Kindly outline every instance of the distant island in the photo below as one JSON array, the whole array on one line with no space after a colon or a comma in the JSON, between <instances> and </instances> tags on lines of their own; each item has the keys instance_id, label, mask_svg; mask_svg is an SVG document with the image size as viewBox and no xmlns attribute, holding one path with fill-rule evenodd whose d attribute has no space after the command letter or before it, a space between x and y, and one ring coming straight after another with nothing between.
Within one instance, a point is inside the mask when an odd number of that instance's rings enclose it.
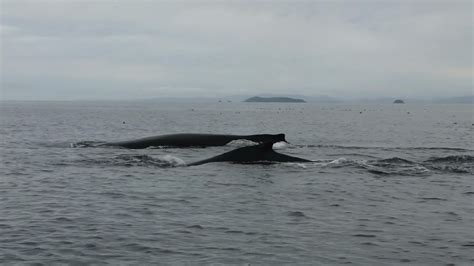
<instances>
[{"instance_id":1,"label":"distant island","mask_svg":"<svg viewBox=\"0 0 474 266\"><path fill-rule=\"evenodd\" d=\"M304 103L306 102L302 99L299 99L287 97L260 97L256 96L258 97L252 97L245 100L244 102L280 102L299 103Z\"/></svg>"},{"instance_id":2,"label":"distant island","mask_svg":"<svg viewBox=\"0 0 474 266\"><path fill-rule=\"evenodd\" d=\"M474 104L474 95L470 95L446 98L436 98L432 99L426 98L403 98L387 97L355 98L339 98L327 96L297 95L278 95L270 94L264 95L260 94L259 96L249 98L251 95L236 95L226 96L226 98L217 98L209 96L193 97L156 97L140 99L135 99L141 101L167 102L180 103L210 103L220 101L222 103L240 102L247 98L244 102L267 102L308 103L317 103L346 104L356 103L365 104L394 104L394 100L401 100L405 103L416 104ZM0 100L1 103L4 100Z\"/></svg>"},{"instance_id":3,"label":"distant island","mask_svg":"<svg viewBox=\"0 0 474 266\"><path fill-rule=\"evenodd\" d=\"M392 103L397 104L404 104L405 102L404 101L400 99L397 99Z\"/></svg>"}]
</instances>

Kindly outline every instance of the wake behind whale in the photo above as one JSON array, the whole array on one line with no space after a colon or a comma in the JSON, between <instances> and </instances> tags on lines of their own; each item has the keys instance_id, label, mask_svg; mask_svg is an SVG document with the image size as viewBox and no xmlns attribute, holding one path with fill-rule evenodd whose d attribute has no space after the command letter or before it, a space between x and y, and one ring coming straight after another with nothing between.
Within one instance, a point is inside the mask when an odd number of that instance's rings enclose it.
<instances>
[{"instance_id":1,"label":"wake behind whale","mask_svg":"<svg viewBox=\"0 0 474 266\"><path fill-rule=\"evenodd\" d=\"M78 160L79 162L88 165L94 164L105 165L120 167L137 167L168 168L194 166L211 163L252 164L262 164L260 165L287 163L291 165L295 163L303 168L309 166L324 169L331 171L330 169L353 169L350 171L360 171L384 177L391 176L421 176L425 177L434 174L450 173L474 175L474 166L472 162L472 157L460 156L457 163L451 163L424 161L412 161L396 157L390 158L378 158L367 160L354 159L341 157L336 159L322 159L308 160L283 154L277 153L268 149L270 147L261 144L237 149L206 159L188 163L178 157L168 154L158 156L154 156L141 154L119 154L113 157L90 158ZM250 152L255 152L254 156L244 157ZM61 165L69 164L63 161L58 163ZM69 162L75 165L77 162ZM442 159L447 157L439 157Z\"/></svg>"}]
</instances>

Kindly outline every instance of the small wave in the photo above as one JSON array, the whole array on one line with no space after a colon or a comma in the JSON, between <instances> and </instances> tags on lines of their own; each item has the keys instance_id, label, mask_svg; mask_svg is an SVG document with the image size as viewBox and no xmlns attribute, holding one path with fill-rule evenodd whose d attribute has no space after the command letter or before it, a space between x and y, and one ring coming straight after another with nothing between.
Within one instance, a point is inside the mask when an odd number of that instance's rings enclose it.
<instances>
[{"instance_id":1,"label":"small wave","mask_svg":"<svg viewBox=\"0 0 474 266\"><path fill-rule=\"evenodd\" d=\"M204 227L198 224L193 225L187 226L187 228L194 229L204 229Z\"/></svg>"},{"instance_id":2,"label":"small wave","mask_svg":"<svg viewBox=\"0 0 474 266\"><path fill-rule=\"evenodd\" d=\"M450 155L452 156L438 157L433 157L425 161L425 162L436 163L474 163L474 156L468 155Z\"/></svg>"},{"instance_id":3,"label":"small wave","mask_svg":"<svg viewBox=\"0 0 474 266\"><path fill-rule=\"evenodd\" d=\"M147 149L151 150L154 149L168 149L173 148L178 149L176 148L180 148L182 147L172 146L162 145L159 145L155 146L151 146L144 148Z\"/></svg>"},{"instance_id":4,"label":"small wave","mask_svg":"<svg viewBox=\"0 0 474 266\"><path fill-rule=\"evenodd\" d=\"M369 161L365 164L360 164L361 167L365 168L372 173L384 175L398 174L407 175L426 175L434 172L464 174L472 174L474 171L474 157L469 155L450 155L452 156L438 157L434 157L422 162L417 162L397 157Z\"/></svg>"},{"instance_id":5,"label":"small wave","mask_svg":"<svg viewBox=\"0 0 474 266\"><path fill-rule=\"evenodd\" d=\"M255 235L258 233L254 232L247 232L239 230L226 230L225 233L232 234L238 234L251 235Z\"/></svg>"},{"instance_id":6,"label":"small wave","mask_svg":"<svg viewBox=\"0 0 474 266\"><path fill-rule=\"evenodd\" d=\"M427 175L431 173L429 169L424 166L412 161L405 159L397 157L393 157L391 158L383 159L367 161L367 163L361 165L361 167L366 169L370 172L374 174L381 175L395 175L418 176L423 176Z\"/></svg>"},{"instance_id":7,"label":"small wave","mask_svg":"<svg viewBox=\"0 0 474 266\"><path fill-rule=\"evenodd\" d=\"M356 165L359 163L355 160L352 160L342 157L337 159L336 159L329 162L325 164L324 165L324 166L336 168L347 166L351 166Z\"/></svg>"},{"instance_id":8,"label":"small wave","mask_svg":"<svg viewBox=\"0 0 474 266\"><path fill-rule=\"evenodd\" d=\"M373 234L353 234L352 236L357 237L370 238L374 238L377 236Z\"/></svg>"},{"instance_id":9,"label":"small wave","mask_svg":"<svg viewBox=\"0 0 474 266\"><path fill-rule=\"evenodd\" d=\"M320 160L317 164L323 167L334 168L340 168L351 167L365 170L370 173L378 175L395 175L418 176L424 176L431 173L429 169L424 166L408 160L401 158L396 157L384 159L374 160L357 160L347 159L343 157L337 159L329 161Z\"/></svg>"},{"instance_id":10,"label":"small wave","mask_svg":"<svg viewBox=\"0 0 474 266\"><path fill-rule=\"evenodd\" d=\"M389 175L392 173L389 173L389 172L377 169L368 169L367 171L370 173L377 175Z\"/></svg>"},{"instance_id":11,"label":"small wave","mask_svg":"<svg viewBox=\"0 0 474 266\"><path fill-rule=\"evenodd\" d=\"M436 197L423 197L419 199L425 200L438 201L447 201L447 199Z\"/></svg>"},{"instance_id":12,"label":"small wave","mask_svg":"<svg viewBox=\"0 0 474 266\"><path fill-rule=\"evenodd\" d=\"M305 169L308 167L303 163L297 163L293 164L293 165L299 168Z\"/></svg>"},{"instance_id":13,"label":"small wave","mask_svg":"<svg viewBox=\"0 0 474 266\"><path fill-rule=\"evenodd\" d=\"M367 169L368 172L378 175L391 175L414 176L425 176L431 174L431 171L425 167L420 165L410 166L388 166L382 167L375 165L366 164L363 168Z\"/></svg>"},{"instance_id":14,"label":"small wave","mask_svg":"<svg viewBox=\"0 0 474 266\"><path fill-rule=\"evenodd\" d=\"M366 158L377 159L378 157L369 154L359 153L332 153L328 155L335 156L339 156L344 157L348 156L355 157L362 157Z\"/></svg>"},{"instance_id":15,"label":"small wave","mask_svg":"<svg viewBox=\"0 0 474 266\"><path fill-rule=\"evenodd\" d=\"M474 173L474 166L465 166L459 165L461 166L449 165L429 165L428 167L433 170L445 173L449 173L466 174L470 174Z\"/></svg>"},{"instance_id":16,"label":"small wave","mask_svg":"<svg viewBox=\"0 0 474 266\"><path fill-rule=\"evenodd\" d=\"M381 163L394 164L416 164L413 162L412 161L397 157L392 157L394 158L390 158L377 160L377 162Z\"/></svg>"},{"instance_id":17,"label":"small wave","mask_svg":"<svg viewBox=\"0 0 474 266\"><path fill-rule=\"evenodd\" d=\"M303 213L305 212L297 211L289 211L288 214L288 216L295 217L305 217L307 216Z\"/></svg>"},{"instance_id":18,"label":"small wave","mask_svg":"<svg viewBox=\"0 0 474 266\"><path fill-rule=\"evenodd\" d=\"M81 142L72 143L71 142L69 146L72 148L82 148L93 147L97 147L102 146L106 144L106 142L94 141L79 141Z\"/></svg>"},{"instance_id":19,"label":"small wave","mask_svg":"<svg viewBox=\"0 0 474 266\"><path fill-rule=\"evenodd\" d=\"M473 149L460 148L452 147L415 147L410 149L419 150L437 150L454 151L474 151Z\"/></svg>"},{"instance_id":20,"label":"small wave","mask_svg":"<svg viewBox=\"0 0 474 266\"><path fill-rule=\"evenodd\" d=\"M46 142L36 141L31 143L34 144L32 145L48 148L67 148L74 147L72 146L76 143L71 143L68 141L49 142Z\"/></svg>"},{"instance_id":21,"label":"small wave","mask_svg":"<svg viewBox=\"0 0 474 266\"><path fill-rule=\"evenodd\" d=\"M424 164L428 167L434 170L442 172L446 172L462 174L470 174L474 173L474 156L468 155L449 155L451 156L439 157L433 157L425 161Z\"/></svg>"},{"instance_id":22,"label":"small wave","mask_svg":"<svg viewBox=\"0 0 474 266\"><path fill-rule=\"evenodd\" d=\"M311 162L306 162L302 163L294 162L282 162L281 165L285 167L292 168L297 168L306 169L309 167L307 166L313 163Z\"/></svg>"},{"instance_id":23,"label":"small wave","mask_svg":"<svg viewBox=\"0 0 474 266\"><path fill-rule=\"evenodd\" d=\"M296 145L300 147L315 148L325 148L342 149L367 149L378 148L376 147L371 147L353 146L334 145L330 144L312 144L308 145Z\"/></svg>"},{"instance_id":24,"label":"small wave","mask_svg":"<svg viewBox=\"0 0 474 266\"><path fill-rule=\"evenodd\" d=\"M88 163L92 163L97 164L118 166L131 167L137 166L146 167L157 167L162 168L182 166L187 165L182 159L169 155L162 156L158 158L153 157L148 155L138 155L122 154L110 159L105 159L87 160Z\"/></svg>"},{"instance_id":25,"label":"small wave","mask_svg":"<svg viewBox=\"0 0 474 266\"><path fill-rule=\"evenodd\" d=\"M347 149L366 150L371 149L394 150L432 150L453 151L474 151L473 149L469 149L456 147L401 147L379 146L365 146L349 145L345 146L345 145L322 144L321 144L312 144L308 145L296 145L300 147L315 148L322 148L343 149Z\"/></svg>"}]
</instances>

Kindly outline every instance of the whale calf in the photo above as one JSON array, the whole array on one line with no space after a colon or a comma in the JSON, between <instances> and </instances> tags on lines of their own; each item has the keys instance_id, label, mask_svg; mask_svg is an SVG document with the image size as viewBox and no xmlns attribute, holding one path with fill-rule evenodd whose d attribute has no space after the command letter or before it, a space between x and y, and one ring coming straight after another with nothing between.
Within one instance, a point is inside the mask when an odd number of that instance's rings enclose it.
<instances>
[{"instance_id":1,"label":"whale calf","mask_svg":"<svg viewBox=\"0 0 474 266\"><path fill-rule=\"evenodd\" d=\"M291 156L275 152L272 147L275 142L271 141L257 145L244 147L233 150L214 157L199 161L188 164L186 166L193 166L200 165L213 162L228 162L245 164L254 163L284 162L312 162L312 161L305 159Z\"/></svg>"},{"instance_id":2,"label":"whale calf","mask_svg":"<svg viewBox=\"0 0 474 266\"><path fill-rule=\"evenodd\" d=\"M133 149L143 149L152 146L186 147L191 147L222 146L227 144L232 141L242 139L248 140L259 143L268 142L278 142L282 141L287 142L285 139L285 134L268 134L246 135L236 135L214 134L205 134L186 133L182 134L172 134L149 137L127 141L113 142L102 144L108 146L115 146Z\"/></svg>"}]
</instances>

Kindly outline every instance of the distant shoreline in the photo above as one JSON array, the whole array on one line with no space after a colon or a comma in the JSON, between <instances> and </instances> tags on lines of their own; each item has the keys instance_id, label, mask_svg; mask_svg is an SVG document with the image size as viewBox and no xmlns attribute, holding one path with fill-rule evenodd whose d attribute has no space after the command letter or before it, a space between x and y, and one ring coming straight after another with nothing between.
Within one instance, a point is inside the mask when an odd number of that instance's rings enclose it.
<instances>
[{"instance_id":1,"label":"distant shoreline","mask_svg":"<svg viewBox=\"0 0 474 266\"><path fill-rule=\"evenodd\" d=\"M0 103L9 103L20 102L31 103L35 102L40 103L59 103L100 102L133 102L164 103L168 102L173 103L215 103L219 101L228 103L229 101L234 103L241 102L263 102L286 103L293 103L293 101L277 101L247 101L250 99L255 97L247 98L244 96L222 96L220 97L163 97L145 98L113 99L6 99L4 98L0 99ZM310 104L389 104L393 104L394 98L369 98L351 99L324 97L305 96L303 102ZM403 98L404 102L411 105L428 104L474 104L474 96L461 96L459 97L425 99L415 98ZM260 97L258 98L281 99L295 99L300 100L303 96L299 97Z\"/></svg>"},{"instance_id":2,"label":"distant shoreline","mask_svg":"<svg viewBox=\"0 0 474 266\"><path fill-rule=\"evenodd\" d=\"M245 100L242 102L268 102L287 103L304 103L307 102L302 99L299 99L287 97L260 97L256 96L258 97L252 97Z\"/></svg>"}]
</instances>

